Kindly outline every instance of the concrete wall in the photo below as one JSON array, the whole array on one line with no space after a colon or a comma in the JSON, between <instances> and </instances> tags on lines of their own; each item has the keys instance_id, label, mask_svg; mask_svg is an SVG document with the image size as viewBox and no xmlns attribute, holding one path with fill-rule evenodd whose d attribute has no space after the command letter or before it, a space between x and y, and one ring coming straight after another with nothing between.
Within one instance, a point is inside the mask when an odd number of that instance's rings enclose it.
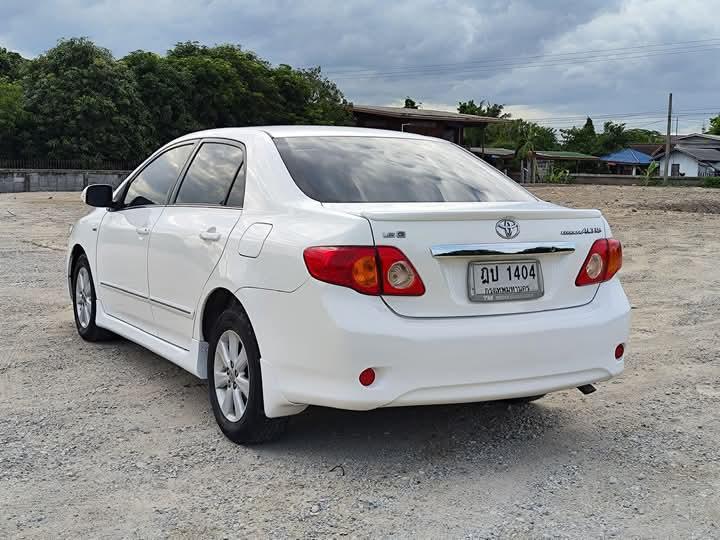
<instances>
[{"instance_id":1,"label":"concrete wall","mask_svg":"<svg viewBox=\"0 0 720 540\"><path fill-rule=\"evenodd\" d=\"M619 185L623 186L634 185L644 185L644 178L640 176L601 174L581 174L572 174L573 184L606 185ZM702 186L704 181L703 177L669 177L669 184L679 186ZM654 177L654 184L662 183L662 176Z\"/></svg>"},{"instance_id":2,"label":"concrete wall","mask_svg":"<svg viewBox=\"0 0 720 540\"><path fill-rule=\"evenodd\" d=\"M0 193L9 193L31 191L80 191L90 184L109 184L115 187L121 183L131 171L97 171L75 170L22 170L0 169Z\"/></svg>"}]
</instances>

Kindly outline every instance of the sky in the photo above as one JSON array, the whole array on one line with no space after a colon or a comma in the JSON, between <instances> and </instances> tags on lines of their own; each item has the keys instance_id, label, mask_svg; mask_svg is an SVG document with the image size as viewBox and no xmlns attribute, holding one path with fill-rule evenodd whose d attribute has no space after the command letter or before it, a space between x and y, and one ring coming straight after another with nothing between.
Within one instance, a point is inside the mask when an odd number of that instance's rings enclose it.
<instances>
[{"instance_id":1,"label":"sky","mask_svg":"<svg viewBox=\"0 0 720 540\"><path fill-rule=\"evenodd\" d=\"M87 36L119 57L137 48L163 53L179 41L196 40L206 44L236 43L270 61L299 67L320 66L350 100L357 104L398 105L409 95L425 108L455 110L458 102L473 99L502 103L513 116L537 120L540 124L558 128L583 124L585 115L592 115L598 128L607 120L624 122L629 126L665 131L668 92L674 92L674 108L680 133L698 132L709 117L720 113L720 28L717 24L720 0L475 0L306 0L302 1L268 0L1 0L0 5L0 45L31 58L44 52L62 37Z\"/></svg>"}]
</instances>

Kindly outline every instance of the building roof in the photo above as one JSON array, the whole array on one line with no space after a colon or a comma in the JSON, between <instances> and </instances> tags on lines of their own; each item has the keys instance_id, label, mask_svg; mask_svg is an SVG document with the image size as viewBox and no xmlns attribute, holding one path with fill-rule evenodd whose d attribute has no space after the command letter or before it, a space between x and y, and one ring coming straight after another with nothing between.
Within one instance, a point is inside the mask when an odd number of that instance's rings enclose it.
<instances>
[{"instance_id":1,"label":"building roof","mask_svg":"<svg viewBox=\"0 0 720 540\"><path fill-rule=\"evenodd\" d=\"M712 148L700 148L692 146L686 146L678 145L670 152L679 152L694 158L698 161L705 162L720 162L720 149ZM661 158L664 154L664 152L655 157L657 159Z\"/></svg>"},{"instance_id":2,"label":"building roof","mask_svg":"<svg viewBox=\"0 0 720 540\"><path fill-rule=\"evenodd\" d=\"M499 157L510 157L515 155L515 151L511 149L502 148L494 147L484 147L484 149L481 147L470 147L469 149L472 153L480 155Z\"/></svg>"},{"instance_id":3,"label":"building roof","mask_svg":"<svg viewBox=\"0 0 720 540\"><path fill-rule=\"evenodd\" d=\"M561 161L570 161L599 160L596 156L589 155L576 152L562 151L535 151L534 154L537 158L548 160Z\"/></svg>"},{"instance_id":4,"label":"building roof","mask_svg":"<svg viewBox=\"0 0 720 540\"><path fill-rule=\"evenodd\" d=\"M486 117L447 111L443 111L426 109L413 109L401 107L353 105L351 107L353 112L377 116L406 119L442 121L468 125L508 122L508 120L494 117Z\"/></svg>"},{"instance_id":5,"label":"building roof","mask_svg":"<svg viewBox=\"0 0 720 540\"><path fill-rule=\"evenodd\" d=\"M682 144L683 140L696 137L706 139L710 141L716 141L720 142L720 135L716 135L705 133L696 133L694 134L685 135L681 136L677 136L676 141L670 141L673 142L677 142L678 144Z\"/></svg>"},{"instance_id":6,"label":"building roof","mask_svg":"<svg viewBox=\"0 0 720 540\"><path fill-rule=\"evenodd\" d=\"M647 165L652 161L652 157L649 155L631 148L626 148L599 158L601 161L623 164L642 165Z\"/></svg>"}]
</instances>

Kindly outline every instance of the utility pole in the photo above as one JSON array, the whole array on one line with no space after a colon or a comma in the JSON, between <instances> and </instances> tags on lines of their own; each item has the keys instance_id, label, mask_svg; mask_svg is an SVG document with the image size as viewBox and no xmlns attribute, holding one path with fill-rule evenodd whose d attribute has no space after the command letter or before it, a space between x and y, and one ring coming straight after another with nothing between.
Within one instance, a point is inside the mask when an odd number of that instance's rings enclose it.
<instances>
[{"instance_id":1,"label":"utility pole","mask_svg":"<svg viewBox=\"0 0 720 540\"><path fill-rule=\"evenodd\" d=\"M669 95L668 107L667 128L666 134L665 153L665 157L663 179L664 183L667 184L668 180L669 165L670 151L671 131L672 127L672 92Z\"/></svg>"}]
</instances>

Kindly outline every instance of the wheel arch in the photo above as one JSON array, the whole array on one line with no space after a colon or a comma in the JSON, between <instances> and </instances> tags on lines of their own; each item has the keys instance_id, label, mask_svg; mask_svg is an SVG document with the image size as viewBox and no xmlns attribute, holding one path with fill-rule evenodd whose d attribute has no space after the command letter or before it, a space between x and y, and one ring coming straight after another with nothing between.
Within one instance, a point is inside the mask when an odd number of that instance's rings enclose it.
<instances>
[{"instance_id":1,"label":"wheel arch","mask_svg":"<svg viewBox=\"0 0 720 540\"><path fill-rule=\"evenodd\" d=\"M80 243L76 243L72 248L70 252L70 256L68 258L67 269L67 278L69 290L71 295L73 294L72 289L72 275L75 265L77 261L81 255L85 255L87 258L87 253Z\"/></svg>"},{"instance_id":2,"label":"wheel arch","mask_svg":"<svg viewBox=\"0 0 720 540\"><path fill-rule=\"evenodd\" d=\"M252 327L252 323L248 314L245 308L235 294L224 287L217 287L208 294L203 305L200 320L200 341L208 341L212 326L222 312L231 307L234 307L242 311Z\"/></svg>"}]
</instances>

